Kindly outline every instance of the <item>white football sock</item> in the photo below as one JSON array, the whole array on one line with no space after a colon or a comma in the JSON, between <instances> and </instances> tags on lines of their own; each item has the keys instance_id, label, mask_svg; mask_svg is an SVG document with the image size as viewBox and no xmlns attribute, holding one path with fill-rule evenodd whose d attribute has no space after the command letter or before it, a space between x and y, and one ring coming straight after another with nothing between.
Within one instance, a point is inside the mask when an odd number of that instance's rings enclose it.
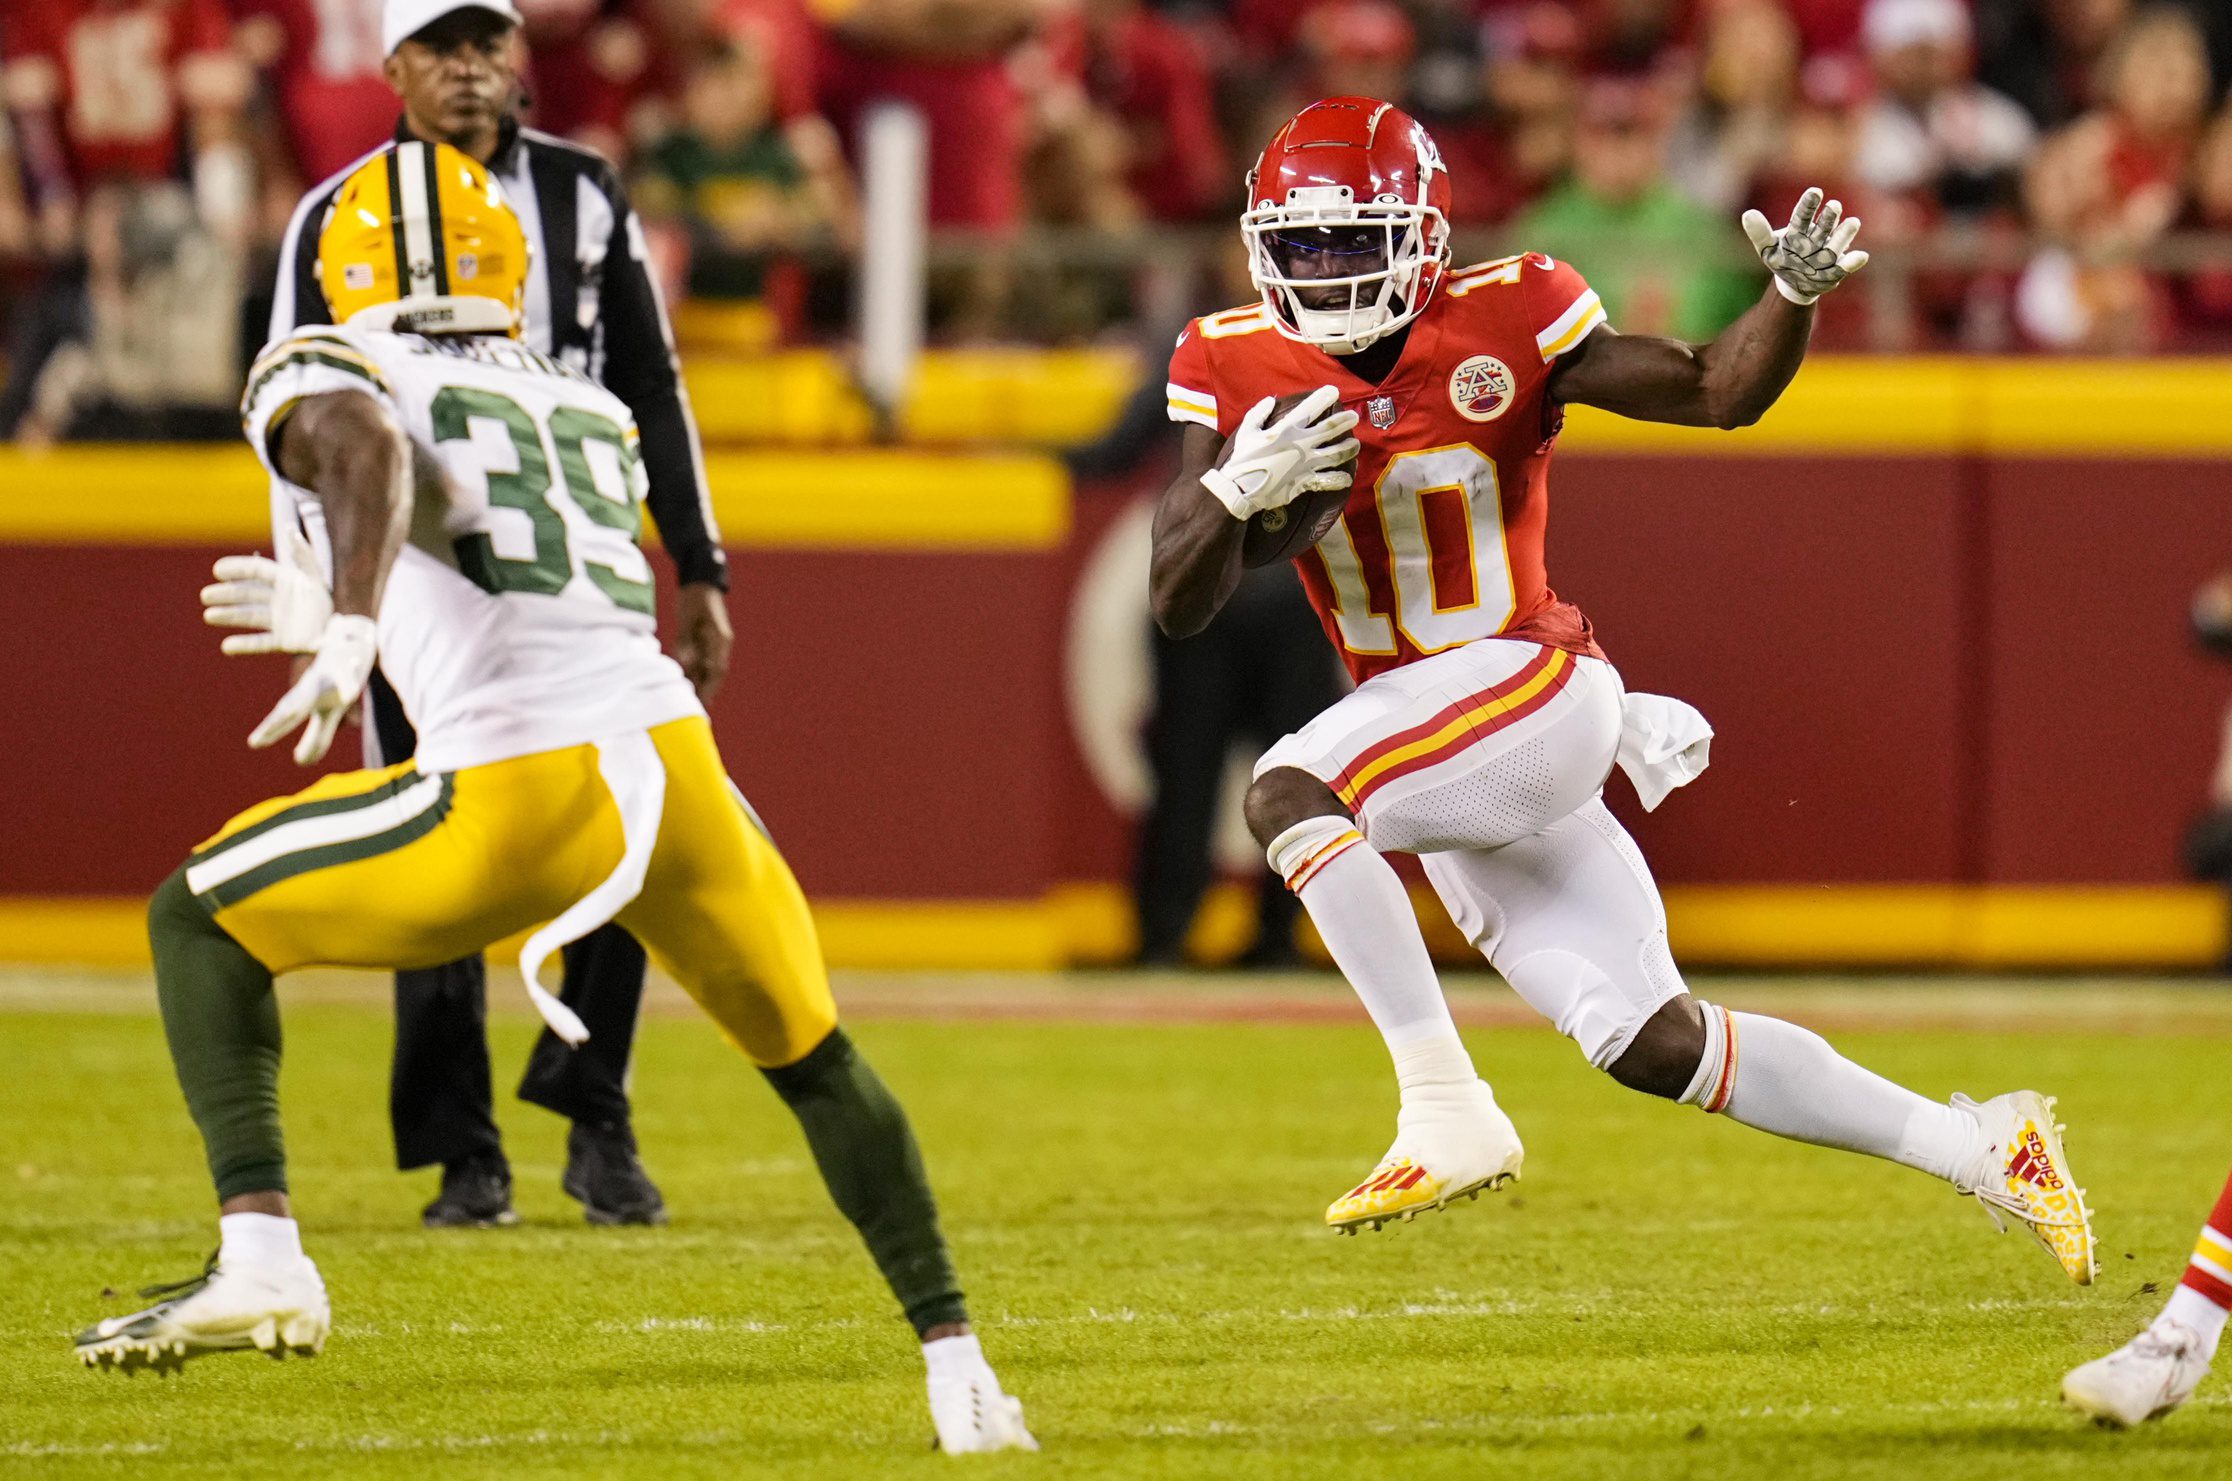
<instances>
[{"instance_id":1,"label":"white football sock","mask_svg":"<svg viewBox=\"0 0 2232 1481\"><path fill-rule=\"evenodd\" d=\"M1965 1174L1980 1148L1981 1129L1976 1117L1949 1104L1930 1101L1842 1057L1820 1036L1788 1022L1701 1003L1707 1029L1706 1053L1695 1080L1681 1100L1724 1113L1737 1122L1790 1139L1878 1156L1952 1181Z\"/></svg>"},{"instance_id":2,"label":"white football sock","mask_svg":"<svg viewBox=\"0 0 2232 1481\"><path fill-rule=\"evenodd\" d=\"M935 1339L922 1345L927 1368L933 1377L946 1376L963 1377L987 1366L978 1336L972 1332Z\"/></svg>"},{"instance_id":3,"label":"white football sock","mask_svg":"<svg viewBox=\"0 0 2232 1481\"><path fill-rule=\"evenodd\" d=\"M2194 1331L2201 1339L2203 1356L2212 1363L2230 1312L2198 1291L2182 1284L2175 1288L2161 1315Z\"/></svg>"},{"instance_id":4,"label":"white football sock","mask_svg":"<svg viewBox=\"0 0 2232 1481\"><path fill-rule=\"evenodd\" d=\"M249 1212L220 1215L220 1264L233 1267L289 1265L304 1258L298 1226L294 1218Z\"/></svg>"},{"instance_id":5,"label":"white football sock","mask_svg":"<svg viewBox=\"0 0 2232 1481\"><path fill-rule=\"evenodd\" d=\"M1344 817L1310 818L1279 835L1267 852L1272 866L1298 895L1325 945L1367 1009L1393 1055L1404 1098L1439 1085L1469 1084L1478 1077L1452 1020L1407 893L1398 875Z\"/></svg>"}]
</instances>

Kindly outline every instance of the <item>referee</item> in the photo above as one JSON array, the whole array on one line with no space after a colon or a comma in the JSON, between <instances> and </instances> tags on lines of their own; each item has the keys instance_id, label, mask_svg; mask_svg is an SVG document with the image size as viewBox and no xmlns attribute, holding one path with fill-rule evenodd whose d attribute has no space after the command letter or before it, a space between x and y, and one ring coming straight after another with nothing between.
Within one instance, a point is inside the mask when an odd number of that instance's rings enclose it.
<instances>
[{"instance_id":1,"label":"referee","mask_svg":"<svg viewBox=\"0 0 2232 1481\"><path fill-rule=\"evenodd\" d=\"M641 232L613 166L596 153L517 124L520 15L508 0L385 0L385 77L404 105L396 138L446 142L488 165L522 219L532 250L522 335L525 343L593 376L630 406L638 422L650 513L680 575L675 655L707 700L727 668L732 638L725 605L726 564L711 510L696 433L659 296L647 268ZM427 1227L514 1224L510 1172L495 1122L485 1030L485 964L476 958L396 976L397 1029L390 1107L399 1168L443 1166L442 1190L422 1215ZM573 1050L546 1029L532 1052L518 1094L572 1121L563 1186L595 1223L663 1223L664 1200L641 1166L632 1133L626 1079L647 964L643 948L618 925L609 925L565 949L562 998L592 1030L588 1043ZM316 278L317 241L329 204L354 163L309 192L294 211L281 251L271 321L272 336L330 318ZM411 755L416 741L393 690L373 675L367 764L393 763Z\"/></svg>"}]
</instances>

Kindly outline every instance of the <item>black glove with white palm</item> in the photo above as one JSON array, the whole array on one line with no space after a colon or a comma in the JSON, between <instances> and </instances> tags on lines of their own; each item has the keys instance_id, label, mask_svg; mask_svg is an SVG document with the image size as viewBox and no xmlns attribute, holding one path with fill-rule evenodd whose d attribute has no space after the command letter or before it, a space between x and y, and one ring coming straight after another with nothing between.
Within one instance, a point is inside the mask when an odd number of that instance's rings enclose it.
<instances>
[{"instance_id":1,"label":"black glove with white palm","mask_svg":"<svg viewBox=\"0 0 2232 1481\"><path fill-rule=\"evenodd\" d=\"M1268 510L1284 507L1305 492L1330 492L1349 487L1353 475L1345 465L1360 451L1357 440L1346 435L1358 424L1357 413L1344 410L1325 415L1338 400L1338 389L1328 384L1311 393L1277 421L1270 420L1276 401L1268 396L1251 407L1232 436L1225 461L1201 476L1201 483L1238 520L1244 521Z\"/></svg>"},{"instance_id":2,"label":"black glove with white palm","mask_svg":"<svg viewBox=\"0 0 2232 1481\"><path fill-rule=\"evenodd\" d=\"M1792 303L1807 307L1868 263L1869 253L1852 248L1862 223L1859 217L1844 218L1842 202L1824 199L1824 192L1815 186L1804 191L1786 227L1775 230L1758 210L1745 211L1741 225L1782 295Z\"/></svg>"}]
</instances>

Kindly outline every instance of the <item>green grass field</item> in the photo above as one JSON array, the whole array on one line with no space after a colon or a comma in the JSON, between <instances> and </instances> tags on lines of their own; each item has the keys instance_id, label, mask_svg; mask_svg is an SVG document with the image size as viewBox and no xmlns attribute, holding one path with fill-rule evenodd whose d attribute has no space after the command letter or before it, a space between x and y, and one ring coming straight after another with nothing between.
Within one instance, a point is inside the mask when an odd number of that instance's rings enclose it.
<instances>
[{"instance_id":1,"label":"green grass field","mask_svg":"<svg viewBox=\"0 0 2232 1481\"><path fill-rule=\"evenodd\" d=\"M1518 1188L1385 1234L1337 1241L1317 1224L1323 1204L1369 1167L1391 1130L1392 1086L1378 1042L1337 983L1201 985L1118 977L1011 983L852 979L855 1035L915 1114L987 1347L1046 1450L968 1462L973 1473L1086 1477L2009 1478L2232 1475L2232 1385L2217 1379L2169 1423L2124 1436L2089 1430L2056 1403L2059 1374L2127 1336L2155 1310L2232 1158L2232 1001L2200 987L1700 984L1705 995L1799 1017L1872 1065L1933 1095L2034 1085L2058 1095L2102 1231L2102 1283L2077 1290L2039 1249L1913 1172L1784 1143L1621 1091L1486 987L1463 994L1469 1040L1530 1145ZM590 1230L557 1188L562 1124L505 1099L523 1228L433 1235L415 1227L432 1176L390 1171L384 1114L390 1029L373 984L323 983L288 992L286 1094L299 1216L333 1294L336 1331L316 1362L211 1357L168 1379L87 1374L67 1350L77 1327L128 1307L132 1286L191 1274L214 1243L214 1209L143 981L20 973L0 980L0 1039L12 1060L0 1111L0 1472L42 1475L933 1476L961 1463L931 1454L912 1339L818 1183L780 1103L701 1021L662 1002L645 1020L637 1063L640 1140L675 1212L667 1230ZM497 1079L516 1074L532 1024L498 991Z\"/></svg>"}]
</instances>

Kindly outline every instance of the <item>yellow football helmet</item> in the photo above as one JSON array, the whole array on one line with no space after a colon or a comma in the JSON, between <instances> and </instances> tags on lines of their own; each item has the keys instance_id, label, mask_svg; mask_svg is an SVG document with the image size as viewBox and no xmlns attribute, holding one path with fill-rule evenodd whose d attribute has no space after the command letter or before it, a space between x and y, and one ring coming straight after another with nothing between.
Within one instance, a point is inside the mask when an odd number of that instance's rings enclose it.
<instances>
[{"instance_id":1,"label":"yellow football helmet","mask_svg":"<svg viewBox=\"0 0 2232 1481\"><path fill-rule=\"evenodd\" d=\"M529 245L519 218L488 171L478 162L447 144L411 141L392 144L357 168L339 187L320 233L317 277L335 323L419 333L519 333L529 262Z\"/></svg>"}]
</instances>

